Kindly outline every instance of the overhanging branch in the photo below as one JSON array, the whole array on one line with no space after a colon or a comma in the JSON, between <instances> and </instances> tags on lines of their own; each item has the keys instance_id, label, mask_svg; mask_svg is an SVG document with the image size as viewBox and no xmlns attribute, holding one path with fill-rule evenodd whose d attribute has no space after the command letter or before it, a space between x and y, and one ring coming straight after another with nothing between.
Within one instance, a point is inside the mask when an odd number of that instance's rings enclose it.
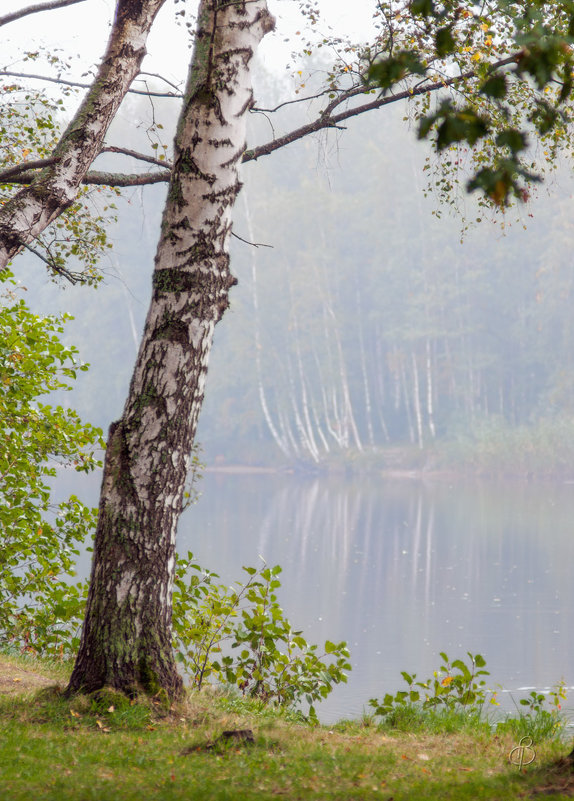
<instances>
[{"instance_id":1,"label":"overhanging branch","mask_svg":"<svg viewBox=\"0 0 574 801\"><path fill-rule=\"evenodd\" d=\"M163 168L171 169L172 165L171 163L164 159L163 160L156 157L140 153L129 149L116 146L106 146L99 152L102 153L109 152L124 155L146 162L150 163Z\"/></svg>"},{"instance_id":2,"label":"overhanging branch","mask_svg":"<svg viewBox=\"0 0 574 801\"><path fill-rule=\"evenodd\" d=\"M333 113L336 107L354 96L364 94L368 91L368 87L355 87L334 99L319 115L315 120L267 143L245 151L242 161L247 162L270 154L275 151L309 135L330 128L336 128L345 120L399 101L434 92L453 86L462 81L468 80L476 77L476 70L470 70L461 74L429 83L424 81L419 85L397 93L380 95L373 101L349 108L338 113ZM516 53L508 57L492 64L491 71L516 62L521 54Z\"/></svg>"},{"instance_id":3,"label":"overhanging branch","mask_svg":"<svg viewBox=\"0 0 574 801\"><path fill-rule=\"evenodd\" d=\"M73 88L90 89L93 84L74 81L58 77L47 76L39 74L24 73L8 70L0 70L0 76L4 76L14 78L20 78L28 80L35 80L52 83ZM180 99L184 96L180 93L168 91L169 92L158 92L145 89L141 90L130 88L127 93L151 97L166 98L176 98ZM144 80L135 78L135 80ZM84 0L76 0L79 2Z\"/></svg>"},{"instance_id":4,"label":"overhanging branch","mask_svg":"<svg viewBox=\"0 0 574 801\"><path fill-rule=\"evenodd\" d=\"M165 169L160 172L134 173L130 174L101 171L91 171L86 174L81 182L84 185L108 186L121 188L126 187L150 185L158 183L164 183L169 182L171 173L169 169ZM37 176L35 172L28 170L28 171L17 174L6 180L2 180L2 175L0 172L0 182L6 184L24 186L30 185Z\"/></svg>"},{"instance_id":5,"label":"overhanging branch","mask_svg":"<svg viewBox=\"0 0 574 801\"><path fill-rule=\"evenodd\" d=\"M125 174L111 173L100 171L89 171L81 182L86 185L98 185L116 187L120 188L124 187L148 185L165 182L169 182L171 174L169 168L161 172L153 172L137 174Z\"/></svg>"},{"instance_id":6,"label":"overhanging branch","mask_svg":"<svg viewBox=\"0 0 574 801\"><path fill-rule=\"evenodd\" d=\"M8 24L29 15L45 11L53 10L86 1L84 0L50 0L50 2L35 4L0 17L0 26Z\"/></svg>"}]
</instances>

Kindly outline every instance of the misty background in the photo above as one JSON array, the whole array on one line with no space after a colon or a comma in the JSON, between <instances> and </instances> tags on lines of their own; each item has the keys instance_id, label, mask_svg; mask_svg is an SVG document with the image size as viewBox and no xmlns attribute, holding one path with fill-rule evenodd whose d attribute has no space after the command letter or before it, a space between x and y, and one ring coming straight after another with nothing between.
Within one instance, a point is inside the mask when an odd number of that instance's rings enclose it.
<instances>
[{"instance_id":1,"label":"misty background","mask_svg":"<svg viewBox=\"0 0 574 801\"><path fill-rule=\"evenodd\" d=\"M451 469L526 475L569 475L574 443L574 352L572 346L572 181L567 161L536 190L528 204L495 217L464 193L464 172L452 192L452 205L441 204L429 179L437 165L429 145L417 142L406 103L350 120L345 129L302 140L243 168L244 189L237 204L231 260L239 284L232 291L230 308L217 328L198 437L207 464L290 465L336 469ZM28 289L27 301L39 312L67 311L75 316L65 334L92 368L62 400L105 430L121 411L150 294L153 262L165 185L125 191L117 201L119 221L109 229L114 248L102 261L103 286L68 288L43 277L44 266L30 256L19 257L13 267ZM136 148L147 140L150 114L163 120L162 140L169 148L178 102L129 98L115 125L112 138ZM281 81L267 74L259 74L259 106L272 105L281 95ZM265 141L273 133L266 115L253 115L253 137ZM283 120L292 127L305 119L305 111L288 106ZM96 166L116 164L109 155Z\"/></svg>"}]
</instances>

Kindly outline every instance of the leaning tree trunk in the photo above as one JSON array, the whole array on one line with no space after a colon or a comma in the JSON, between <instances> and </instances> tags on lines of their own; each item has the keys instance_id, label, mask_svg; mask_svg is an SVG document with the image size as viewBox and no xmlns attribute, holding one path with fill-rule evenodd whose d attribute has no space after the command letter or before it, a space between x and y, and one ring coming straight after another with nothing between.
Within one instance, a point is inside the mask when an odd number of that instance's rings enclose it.
<instances>
[{"instance_id":1,"label":"leaning tree trunk","mask_svg":"<svg viewBox=\"0 0 574 801\"><path fill-rule=\"evenodd\" d=\"M89 91L42 171L36 176L30 175L30 184L17 193L0 208L0 272L24 246L40 235L45 228L76 200L79 187L93 161L100 152L108 128L140 68L146 52L147 37L156 16L166 0L118 0L107 48Z\"/></svg>"},{"instance_id":2,"label":"leaning tree trunk","mask_svg":"<svg viewBox=\"0 0 574 801\"><path fill-rule=\"evenodd\" d=\"M264 0L202 0L199 8L197 38L175 141L174 166L164 213L153 278L153 295L123 417L111 426L104 469L89 594L80 647L68 691L91 691L107 685L129 692L165 690L172 698L182 689L172 652L171 599L175 560L175 537L203 392L214 327L228 306L228 291L235 281L229 270L228 243L231 231L231 211L240 186L237 169L245 148L245 117L252 103L250 62L261 37L274 26Z\"/></svg>"}]
</instances>

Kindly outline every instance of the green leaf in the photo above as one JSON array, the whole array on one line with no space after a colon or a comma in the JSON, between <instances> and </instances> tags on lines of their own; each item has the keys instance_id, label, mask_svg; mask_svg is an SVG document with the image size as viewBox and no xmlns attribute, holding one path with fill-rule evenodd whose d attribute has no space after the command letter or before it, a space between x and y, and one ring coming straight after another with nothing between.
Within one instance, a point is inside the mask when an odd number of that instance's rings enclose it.
<instances>
[{"instance_id":1,"label":"green leaf","mask_svg":"<svg viewBox=\"0 0 574 801\"><path fill-rule=\"evenodd\" d=\"M495 99L502 99L506 97L508 89L506 79L504 75L500 73L497 73L488 78L481 87L479 91L486 96Z\"/></svg>"},{"instance_id":2,"label":"green leaf","mask_svg":"<svg viewBox=\"0 0 574 801\"><path fill-rule=\"evenodd\" d=\"M426 68L415 51L403 50L394 55L384 59L381 59L372 64L368 72L368 83L374 83L384 89L388 89L393 85L411 74L425 75Z\"/></svg>"},{"instance_id":3,"label":"green leaf","mask_svg":"<svg viewBox=\"0 0 574 801\"><path fill-rule=\"evenodd\" d=\"M427 17L433 15L435 10L434 7L434 0L412 0L410 7L411 13L414 15L418 15Z\"/></svg>"},{"instance_id":4,"label":"green leaf","mask_svg":"<svg viewBox=\"0 0 574 801\"><path fill-rule=\"evenodd\" d=\"M456 48L456 42L452 33L453 26L452 24L437 30L435 37L435 45L438 57L443 57L452 53L453 53Z\"/></svg>"},{"instance_id":5,"label":"green leaf","mask_svg":"<svg viewBox=\"0 0 574 801\"><path fill-rule=\"evenodd\" d=\"M514 154L526 148L528 143L525 133L516 129L507 129L500 132L496 137L496 144L500 147L508 147Z\"/></svg>"}]
</instances>

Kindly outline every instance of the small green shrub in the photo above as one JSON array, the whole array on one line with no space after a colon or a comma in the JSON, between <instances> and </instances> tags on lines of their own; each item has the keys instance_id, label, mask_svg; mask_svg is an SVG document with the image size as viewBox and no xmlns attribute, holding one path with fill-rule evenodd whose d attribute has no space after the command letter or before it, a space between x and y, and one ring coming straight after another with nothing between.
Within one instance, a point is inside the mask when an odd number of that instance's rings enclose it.
<instances>
[{"instance_id":1,"label":"small green shrub","mask_svg":"<svg viewBox=\"0 0 574 801\"><path fill-rule=\"evenodd\" d=\"M409 689L400 691L394 695L386 694L382 702L376 699L370 699L369 705L373 707L376 715L383 717L397 714L398 710L403 711L406 706L419 704L422 711L441 706L449 710L472 709L481 708L485 702L487 693L485 681L479 677L491 675L484 669L486 662L481 655L468 652L469 666L459 659L451 662L445 653L441 651L440 655L443 663L430 679L422 682L416 680L416 675L402 671L401 674Z\"/></svg>"},{"instance_id":2,"label":"small green shrub","mask_svg":"<svg viewBox=\"0 0 574 801\"><path fill-rule=\"evenodd\" d=\"M533 691L516 705L517 715L493 721L483 714L485 704L490 694L490 704L497 707L496 693L487 689L484 677L490 675L485 668L486 662L480 654L467 653L469 660L468 664L461 660L450 661L445 653L441 652L442 665L434 673L432 678L422 682L416 680L416 674L400 673L408 686L408 690L400 690L394 695L387 693L382 701L371 699L368 704L374 709L374 715L382 718L382 725L404 731L424 730L433 733L449 733L469 727L476 728L482 726L501 732L509 732L518 739L527 735L535 741L553 738L560 735L566 725L562 710L562 701L567 697L563 680L547 694Z\"/></svg>"},{"instance_id":3,"label":"small green shrub","mask_svg":"<svg viewBox=\"0 0 574 801\"><path fill-rule=\"evenodd\" d=\"M317 646L308 644L301 632L293 630L278 602L276 592L281 585L279 578L281 567L243 568L247 575L247 580L230 589L216 582L218 575L201 569L193 560L193 555L188 553L187 558L179 558L173 598L173 614L176 655L197 688L210 678L234 686L245 695L286 708L293 708L305 701L309 705L308 718L316 722L315 703L327 697L335 685L347 680L346 672L351 669L346 643L325 642L322 654Z\"/></svg>"},{"instance_id":4,"label":"small green shrub","mask_svg":"<svg viewBox=\"0 0 574 801\"><path fill-rule=\"evenodd\" d=\"M557 737L563 733L566 723L565 717L562 711L562 703L566 698L566 691L565 682L562 680L549 691L543 694L534 690L525 698L519 700L516 716L507 716L504 720L497 722L497 732L509 732L518 739L525 736L529 736L535 741ZM528 711L523 711L525 707Z\"/></svg>"}]
</instances>

